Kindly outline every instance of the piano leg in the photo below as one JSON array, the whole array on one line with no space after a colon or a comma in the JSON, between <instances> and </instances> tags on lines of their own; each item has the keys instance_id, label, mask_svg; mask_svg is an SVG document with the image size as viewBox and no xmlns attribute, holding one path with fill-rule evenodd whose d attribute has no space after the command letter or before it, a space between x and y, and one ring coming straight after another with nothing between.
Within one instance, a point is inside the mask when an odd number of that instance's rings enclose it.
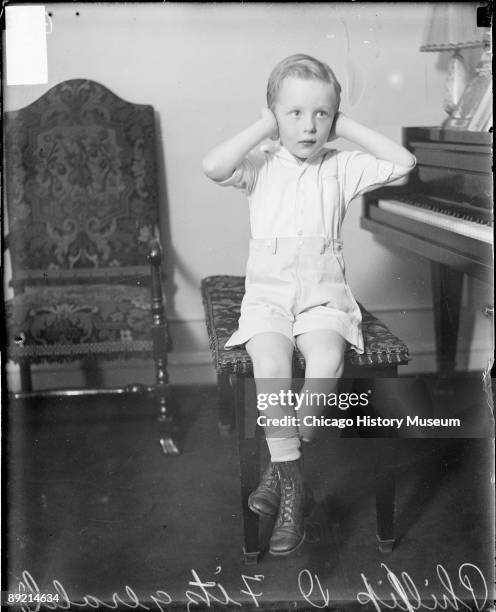
<instances>
[{"instance_id":1,"label":"piano leg","mask_svg":"<svg viewBox=\"0 0 496 612\"><path fill-rule=\"evenodd\" d=\"M462 293L463 283L463 273L431 260L431 277L434 311L434 322L436 342L436 354L438 375L442 378L451 376L455 373L457 341Z\"/></svg>"}]
</instances>

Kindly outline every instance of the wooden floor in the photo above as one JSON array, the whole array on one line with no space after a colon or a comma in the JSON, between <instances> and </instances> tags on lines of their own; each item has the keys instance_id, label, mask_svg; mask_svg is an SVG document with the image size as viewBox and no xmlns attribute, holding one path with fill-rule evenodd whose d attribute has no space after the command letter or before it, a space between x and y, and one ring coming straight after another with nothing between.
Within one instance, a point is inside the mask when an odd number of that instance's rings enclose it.
<instances>
[{"instance_id":1,"label":"wooden floor","mask_svg":"<svg viewBox=\"0 0 496 612\"><path fill-rule=\"evenodd\" d=\"M305 474L316 495L317 507L307 522L307 539L297 552L283 559L264 555L257 566L242 564L241 514L235 438L217 435L216 390L212 387L182 387L172 390L180 408L183 454L175 458L161 455L152 407L119 397L94 399L78 398L9 403L4 463L7 506L3 524L6 530L8 587L13 590L20 588L59 595L60 607L64 601L86 603L89 610L101 600L120 609L180 610L205 608L227 610L252 608L283 610L326 609L345 610L376 610L373 593L391 603L392 595L401 601L401 586L410 583L410 600L413 582L428 605L445 595L455 606L454 596L470 601L470 593L460 585L459 572L468 576L478 597L493 584L493 440L489 429L470 438L412 438L398 440L398 482L396 528L399 541L392 554L379 554L376 544L372 455L370 440L350 438L317 441L305 457ZM263 525L264 537L270 536L271 523ZM448 575L456 595L447 593Z\"/></svg>"}]
</instances>

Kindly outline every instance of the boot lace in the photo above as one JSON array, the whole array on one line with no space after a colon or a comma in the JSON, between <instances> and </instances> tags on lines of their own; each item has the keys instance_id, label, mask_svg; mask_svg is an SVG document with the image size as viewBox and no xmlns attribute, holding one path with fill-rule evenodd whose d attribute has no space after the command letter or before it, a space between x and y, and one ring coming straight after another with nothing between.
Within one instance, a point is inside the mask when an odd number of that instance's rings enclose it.
<instances>
[{"instance_id":1,"label":"boot lace","mask_svg":"<svg viewBox=\"0 0 496 612\"><path fill-rule=\"evenodd\" d=\"M283 469L279 476L281 491L280 509L277 524L280 526L287 523L292 524L298 523L303 517L303 487L295 475Z\"/></svg>"},{"instance_id":2,"label":"boot lace","mask_svg":"<svg viewBox=\"0 0 496 612\"><path fill-rule=\"evenodd\" d=\"M274 467L270 467L272 468L268 471L267 476L265 482L267 486L271 488L275 488L277 486L278 478L277 471Z\"/></svg>"},{"instance_id":3,"label":"boot lace","mask_svg":"<svg viewBox=\"0 0 496 612\"><path fill-rule=\"evenodd\" d=\"M296 488L292 482L285 482L283 490L284 492L281 499L280 506L280 517L279 524L295 521L293 517L296 512Z\"/></svg>"},{"instance_id":4,"label":"boot lace","mask_svg":"<svg viewBox=\"0 0 496 612\"><path fill-rule=\"evenodd\" d=\"M260 488L267 488L273 491L277 491L279 487L279 479L276 468L272 465L264 474L262 480L260 484Z\"/></svg>"}]
</instances>

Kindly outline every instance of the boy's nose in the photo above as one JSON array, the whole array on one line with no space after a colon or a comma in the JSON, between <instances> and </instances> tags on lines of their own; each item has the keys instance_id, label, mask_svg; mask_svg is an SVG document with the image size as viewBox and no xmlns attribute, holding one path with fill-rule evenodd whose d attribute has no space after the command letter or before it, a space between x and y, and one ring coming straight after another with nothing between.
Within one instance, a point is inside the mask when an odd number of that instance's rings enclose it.
<instances>
[{"instance_id":1,"label":"boy's nose","mask_svg":"<svg viewBox=\"0 0 496 612\"><path fill-rule=\"evenodd\" d=\"M306 121L304 127L305 132L307 132L312 133L316 131L315 121L312 116L306 119Z\"/></svg>"}]
</instances>

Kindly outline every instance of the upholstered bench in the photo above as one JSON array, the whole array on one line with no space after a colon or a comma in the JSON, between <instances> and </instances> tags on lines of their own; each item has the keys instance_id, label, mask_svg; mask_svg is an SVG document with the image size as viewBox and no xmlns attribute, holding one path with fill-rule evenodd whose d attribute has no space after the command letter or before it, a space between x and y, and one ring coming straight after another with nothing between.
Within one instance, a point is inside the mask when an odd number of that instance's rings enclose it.
<instances>
[{"instance_id":1,"label":"upholstered bench","mask_svg":"<svg viewBox=\"0 0 496 612\"><path fill-rule=\"evenodd\" d=\"M256 425L256 402L246 401L246 379L254 377L251 359L244 348L224 349L225 343L237 327L245 280L243 276L216 275L203 279L201 288L211 352L217 375L219 399L219 430L225 435L232 427L235 418L239 453L244 532L244 553L246 562L256 562L259 553L258 530L258 517L248 509L247 500L250 493L258 484L260 465L259 437ZM379 320L361 306L365 352L360 355L351 350L346 353L343 378L356 380L356 391L373 388L373 379L377 377L396 377L398 365L409 363L408 347L399 339ZM394 542L393 529L394 501L394 471L390 469L387 449L389 445L381 438L374 440L377 451L378 466L376 482L377 530L380 551L392 550ZM294 353L294 377L304 376L304 358L299 352Z\"/></svg>"}]
</instances>

